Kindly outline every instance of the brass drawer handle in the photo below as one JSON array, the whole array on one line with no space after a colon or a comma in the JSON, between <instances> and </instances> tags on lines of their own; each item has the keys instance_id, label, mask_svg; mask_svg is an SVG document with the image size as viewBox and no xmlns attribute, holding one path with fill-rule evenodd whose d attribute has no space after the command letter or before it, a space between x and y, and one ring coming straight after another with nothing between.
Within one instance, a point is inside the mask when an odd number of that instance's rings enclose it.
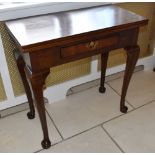
<instances>
[{"instance_id":1,"label":"brass drawer handle","mask_svg":"<svg viewBox=\"0 0 155 155\"><path fill-rule=\"evenodd\" d=\"M86 47L90 49L96 49L97 45L98 45L98 41L91 41L90 43L86 44Z\"/></svg>"}]
</instances>

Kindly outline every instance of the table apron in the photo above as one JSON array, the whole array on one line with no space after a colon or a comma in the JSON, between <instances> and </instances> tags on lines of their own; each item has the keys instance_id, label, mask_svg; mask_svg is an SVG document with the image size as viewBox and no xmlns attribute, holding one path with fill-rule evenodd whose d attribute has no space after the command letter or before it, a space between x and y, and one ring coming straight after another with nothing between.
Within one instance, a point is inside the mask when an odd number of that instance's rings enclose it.
<instances>
[{"instance_id":1,"label":"table apron","mask_svg":"<svg viewBox=\"0 0 155 155\"><path fill-rule=\"evenodd\" d=\"M132 46L137 44L137 38L139 29L137 28L133 28L135 29L131 29L122 31L112 34L104 36L92 36L90 39L84 40L81 37L80 40L75 42L75 43L63 45L58 47L45 48L45 49L30 53L25 53L23 54L26 64L31 70L33 72L39 72L45 70L54 66L56 66L73 61L93 56L107 51L111 51L117 49L123 48L128 46Z\"/></svg>"}]
</instances>

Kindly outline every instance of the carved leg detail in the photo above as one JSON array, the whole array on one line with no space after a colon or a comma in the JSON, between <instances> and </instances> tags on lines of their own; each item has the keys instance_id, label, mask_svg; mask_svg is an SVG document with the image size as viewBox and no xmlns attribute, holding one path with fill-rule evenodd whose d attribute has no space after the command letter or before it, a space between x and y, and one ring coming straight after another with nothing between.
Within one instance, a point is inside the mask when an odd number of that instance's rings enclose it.
<instances>
[{"instance_id":1,"label":"carved leg detail","mask_svg":"<svg viewBox=\"0 0 155 155\"><path fill-rule=\"evenodd\" d=\"M99 91L100 93L104 93L106 90L106 88L104 86L105 80L105 76L107 65L108 58L109 54L109 52L104 52L106 53L102 53L101 56L101 77Z\"/></svg>"},{"instance_id":2,"label":"carved leg detail","mask_svg":"<svg viewBox=\"0 0 155 155\"><path fill-rule=\"evenodd\" d=\"M124 113L126 113L128 109L127 105L126 107L125 104L125 99L129 83L131 79L132 75L133 72L139 56L140 49L138 45L136 45L134 46L126 47L125 49L127 53L127 57L126 66L124 78L123 83L121 98L120 107L120 111Z\"/></svg>"},{"instance_id":3,"label":"carved leg detail","mask_svg":"<svg viewBox=\"0 0 155 155\"><path fill-rule=\"evenodd\" d=\"M32 88L35 100L36 105L38 112L42 128L43 132L43 141L41 143L43 148L46 149L50 147L51 145L51 143L49 139L47 124L46 117L44 101L43 96L43 86L45 82L45 80L47 76L49 73L49 71L47 71L47 72L34 75L30 76L28 75L30 78Z\"/></svg>"},{"instance_id":4,"label":"carved leg detail","mask_svg":"<svg viewBox=\"0 0 155 155\"><path fill-rule=\"evenodd\" d=\"M25 63L22 57L20 56L18 56L17 60L17 64L19 71L19 72L21 76L22 81L24 86L28 101L30 109L30 112L27 113L27 115L29 119L33 119L35 116L35 111L34 107L33 102L31 91L27 80L26 77L25 70L24 72L25 64Z\"/></svg>"}]
</instances>

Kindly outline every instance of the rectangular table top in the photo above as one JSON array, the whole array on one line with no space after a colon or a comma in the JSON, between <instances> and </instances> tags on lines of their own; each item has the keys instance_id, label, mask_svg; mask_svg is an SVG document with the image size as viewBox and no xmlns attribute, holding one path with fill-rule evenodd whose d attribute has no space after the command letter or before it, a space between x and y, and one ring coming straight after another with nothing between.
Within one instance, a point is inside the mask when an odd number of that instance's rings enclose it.
<instances>
[{"instance_id":1,"label":"rectangular table top","mask_svg":"<svg viewBox=\"0 0 155 155\"><path fill-rule=\"evenodd\" d=\"M126 29L134 27L139 27L139 26L147 24L148 20L145 18L136 14L126 10L113 5L107 5L109 6L91 7L93 8L82 9L71 11L62 12L43 15L14 20L8 21L6 21L6 25L11 34L23 49L25 48L25 49L29 46L35 45L56 40L60 40L58 39L63 38L75 36L81 34L85 34L89 32L100 31L100 30L109 31L122 29Z\"/></svg>"}]
</instances>

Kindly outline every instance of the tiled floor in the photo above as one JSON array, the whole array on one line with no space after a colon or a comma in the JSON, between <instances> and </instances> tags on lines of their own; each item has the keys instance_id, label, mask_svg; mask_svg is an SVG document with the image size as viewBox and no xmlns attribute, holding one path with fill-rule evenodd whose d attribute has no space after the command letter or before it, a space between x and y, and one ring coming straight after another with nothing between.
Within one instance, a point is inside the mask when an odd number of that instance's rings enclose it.
<instances>
[{"instance_id":1,"label":"tiled floor","mask_svg":"<svg viewBox=\"0 0 155 155\"><path fill-rule=\"evenodd\" d=\"M40 142L42 139L42 133L38 116L33 120L27 120L26 115L27 111L20 112L0 119L0 152L77 152L148 152L155 152L155 86L155 73L151 71L141 71L134 74L129 87L126 103L129 108L129 112L126 114L122 114L119 110L120 92L123 79L119 78L106 83L106 93L102 94L98 93L98 87L97 85L98 81L94 82L94 88L91 82L90 86L86 85L86 87L90 89L84 90L84 86L80 86L82 91L80 93L80 87L72 90L74 94L67 96L67 99L53 104L46 104L47 116L50 138L52 142L52 147L44 151L41 147Z\"/></svg>"}]
</instances>

